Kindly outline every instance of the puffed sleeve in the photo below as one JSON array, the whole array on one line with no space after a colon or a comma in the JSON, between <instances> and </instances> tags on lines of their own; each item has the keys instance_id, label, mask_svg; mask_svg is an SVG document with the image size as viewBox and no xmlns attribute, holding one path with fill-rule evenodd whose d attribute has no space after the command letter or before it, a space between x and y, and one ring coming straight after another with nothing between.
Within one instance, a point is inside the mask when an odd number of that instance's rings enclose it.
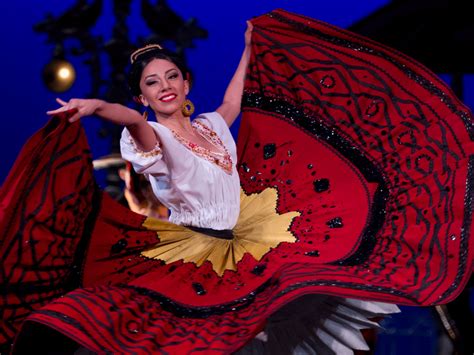
<instances>
[{"instance_id":1,"label":"puffed sleeve","mask_svg":"<svg viewBox=\"0 0 474 355\"><path fill-rule=\"evenodd\" d=\"M163 156L160 144L159 143L150 151L145 152L139 149L127 128L124 128L120 142L121 154L123 158L131 163L135 171L140 174L161 175L166 175L170 173L166 164L163 160Z\"/></svg>"}]
</instances>

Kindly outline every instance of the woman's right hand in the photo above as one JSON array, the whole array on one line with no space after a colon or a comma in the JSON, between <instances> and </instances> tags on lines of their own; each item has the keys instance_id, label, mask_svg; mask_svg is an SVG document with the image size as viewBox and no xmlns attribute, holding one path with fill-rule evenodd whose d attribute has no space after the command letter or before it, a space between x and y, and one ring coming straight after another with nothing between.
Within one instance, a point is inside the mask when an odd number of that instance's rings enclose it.
<instances>
[{"instance_id":1,"label":"woman's right hand","mask_svg":"<svg viewBox=\"0 0 474 355\"><path fill-rule=\"evenodd\" d=\"M102 100L94 99L72 99L66 102L57 97L56 101L63 107L53 110L47 111L47 115L53 115L73 109L77 109L77 111L74 115L69 118L69 122L74 122L80 119L81 117L93 115L101 106L104 102Z\"/></svg>"},{"instance_id":2,"label":"woman's right hand","mask_svg":"<svg viewBox=\"0 0 474 355\"><path fill-rule=\"evenodd\" d=\"M72 99L66 102L58 98L56 100L62 107L55 110L46 111L48 115L53 115L73 109L78 110L75 114L69 118L69 122L73 122L78 120L82 117L94 114L105 120L122 126L126 126L139 149L145 152L153 150L158 145L158 140L154 130L148 123L137 111L120 104L112 103L97 99Z\"/></svg>"}]
</instances>

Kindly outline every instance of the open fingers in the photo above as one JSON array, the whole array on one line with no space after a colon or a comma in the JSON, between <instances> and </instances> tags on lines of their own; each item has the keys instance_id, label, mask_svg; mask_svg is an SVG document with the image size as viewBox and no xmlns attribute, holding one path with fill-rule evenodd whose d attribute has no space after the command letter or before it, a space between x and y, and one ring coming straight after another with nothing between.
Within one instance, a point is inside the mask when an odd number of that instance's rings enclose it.
<instances>
[{"instance_id":1,"label":"open fingers","mask_svg":"<svg viewBox=\"0 0 474 355\"><path fill-rule=\"evenodd\" d=\"M67 102L66 102L59 98L56 98L56 101L63 106L67 105Z\"/></svg>"},{"instance_id":2,"label":"open fingers","mask_svg":"<svg viewBox=\"0 0 474 355\"><path fill-rule=\"evenodd\" d=\"M69 123L70 121L71 123L76 121L80 119L81 117L80 113L78 112L76 113L68 119Z\"/></svg>"},{"instance_id":3,"label":"open fingers","mask_svg":"<svg viewBox=\"0 0 474 355\"><path fill-rule=\"evenodd\" d=\"M54 110L50 110L46 112L49 115L53 115L63 112L67 111L68 109L64 107L62 107Z\"/></svg>"}]
</instances>

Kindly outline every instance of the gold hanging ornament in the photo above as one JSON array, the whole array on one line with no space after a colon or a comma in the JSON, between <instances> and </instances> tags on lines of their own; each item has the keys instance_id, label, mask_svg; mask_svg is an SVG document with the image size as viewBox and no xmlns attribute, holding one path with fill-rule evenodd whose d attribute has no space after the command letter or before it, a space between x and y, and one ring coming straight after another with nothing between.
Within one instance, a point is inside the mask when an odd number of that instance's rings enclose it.
<instances>
[{"instance_id":1,"label":"gold hanging ornament","mask_svg":"<svg viewBox=\"0 0 474 355\"><path fill-rule=\"evenodd\" d=\"M195 110L193 103L188 99L186 99L183 103L182 108L182 112L185 117L190 117L194 112L194 108Z\"/></svg>"},{"instance_id":2,"label":"gold hanging ornament","mask_svg":"<svg viewBox=\"0 0 474 355\"><path fill-rule=\"evenodd\" d=\"M54 92L61 93L66 91L72 86L74 82L76 77L76 73L74 68L72 64L66 60L58 59L54 59L46 65L43 70L43 80L48 89Z\"/></svg>"}]
</instances>

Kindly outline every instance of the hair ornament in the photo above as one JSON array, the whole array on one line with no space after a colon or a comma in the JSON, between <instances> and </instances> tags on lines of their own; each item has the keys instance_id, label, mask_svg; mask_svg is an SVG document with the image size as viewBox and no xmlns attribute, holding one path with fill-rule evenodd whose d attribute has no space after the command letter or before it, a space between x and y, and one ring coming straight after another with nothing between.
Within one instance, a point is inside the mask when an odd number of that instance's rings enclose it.
<instances>
[{"instance_id":1,"label":"hair ornament","mask_svg":"<svg viewBox=\"0 0 474 355\"><path fill-rule=\"evenodd\" d=\"M161 50L164 48L158 44L149 44L134 51L130 56L130 61L132 65L135 61L136 61L137 57L144 53L155 49Z\"/></svg>"}]
</instances>

